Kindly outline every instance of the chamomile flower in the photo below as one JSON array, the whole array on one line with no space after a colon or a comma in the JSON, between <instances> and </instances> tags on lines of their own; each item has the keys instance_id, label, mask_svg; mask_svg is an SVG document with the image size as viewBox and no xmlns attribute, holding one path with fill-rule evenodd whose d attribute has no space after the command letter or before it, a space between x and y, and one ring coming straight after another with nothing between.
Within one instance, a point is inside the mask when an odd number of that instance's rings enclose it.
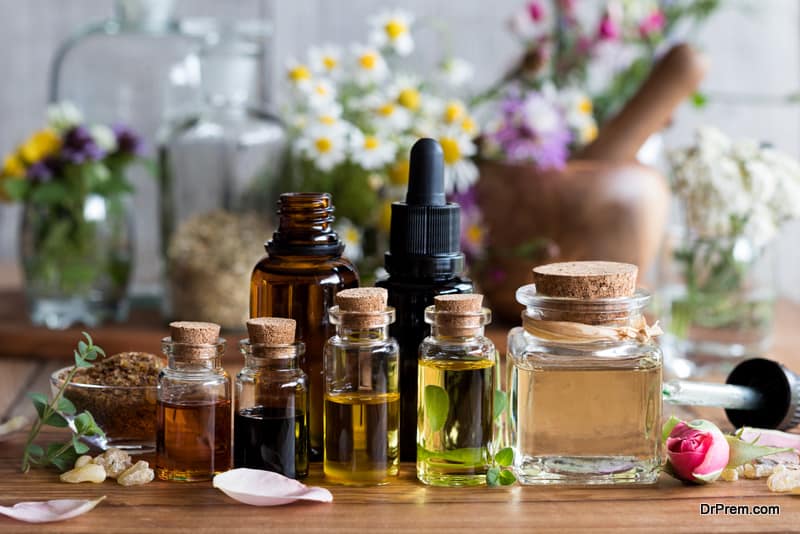
<instances>
[{"instance_id":1,"label":"chamomile flower","mask_svg":"<svg viewBox=\"0 0 800 534\"><path fill-rule=\"evenodd\" d=\"M445 102L441 110L440 115L441 121L448 126L456 125L462 122L467 116L467 111L464 103L459 100L450 100Z\"/></svg>"},{"instance_id":2,"label":"chamomile flower","mask_svg":"<svg viewBox=\"0 0 800 534\"><path fill-rule=\"evenodd\" d=\"M596 122L593 116L593 107L591 99L583 92L577 89L571 88L560 90L560 92L555 96L563 112L567 125L573 133L578 145L584 145L592 141L597 135L598 131Z\"/></svg>"},{"instance_id":3,"label":"chamomile flower","mask_svg":"<svg viewBox=\"0 0 800 534\"><path fill-rule=\"evenodd\" d=\"M287 62L286 69L287 78L293 87L299 89L307 89L311 84L311 79L312 77L311 70L308 66L293 59L291 59Z\"/></svg>"},{"instance_id":4,"label":"chamomile flower","mask_svg":"<svg viewBox=\"0 0 800 534\"><path fill-rule=\"evenodd\" d=\"M363 235L361 230L348 219L343 218L337 220L334 229L345 246L344 252L344 256L354 263L363 258Z\"/></svg>"},{"instance_id":5,"label":"chamomile flower","mask_svg":"<svg viewBox=\"0 0 800 534\"><path fill-rule=\"evenodd\" d=\"M326 79L316 78L312 82L306 86L305 91L307 92L309 105L314 109L323 109L334 103L336 98L336 90L332 83Z\"/></svg>"},{"instance_id":6,"label":"chamomile flower","mask_svg":"<svg viewBox=\"0 0 800 534\"><path fill-rule=\"evenodd\" d=\"M422 95L420 89L420 82L418 78L414 76L399 74L393 83L388 87L388 93L395 101L399 105L413 112L418 111L421 107Z\"/></svg>"},{"instance_id":7,"label":"chamomile flower","mask_svg":"<svg viewBox=\"0 0 800 534\"><path fill-rule=\"evenodd\" d=\"M396 145L390 141L378 135L370 134L364 134L359 130L355 130L350 137L350 148L353 160L362 167L367 170L374 170L382 168L394 161L397 151Z\"/></svg>"},{"instance_id":8,"label":"chamomile flower","mask_svg":"<svg viewBox=\"0 0 800 534\"><path fill-rule=\"evenodd\" d=\"M57 132L61 133L83 122L83 115L76 105L69 101L62 101L48 106L47 113L48 124Z\"/></svg>"},{"instance_id":9,"label":"chamomile flower","mask_svg":"<svg viewBox=\"0 0 800 534\"><path fill-rule=\"evenodd\" d=\"M96 124L89 127L89 131L92 138L97 145L99 147L106 152L114 152L117 148L117 140L114 131L108 126L100 124Z\"/></svg>"},{"instance_id":10,"label":"chamomile flower","mask_svg":"<svg viewBox=\"0 0 800 534\"><path fill-rule=\"evenodd\" d=\"M385 79L389 73L386 62L377 48L357 44L352 46L352 51L354 58L354 78L356 83L361 86L365 86L379 82Z\"/></svg>"},{"instance_id":11,"label":"chamomile flower","mask_svg":"<svg viewBox=\"0 0 800 534\"><path fill-rule=\"evenodd\" d=\"M323 46L310 48L309 53L309 63L313 72L334 78L342 71L342 56L341 49L337 46L328 44Z\"/></svg>"},{"instance_id":12,"label":"chamomile flower","mask_svg":"<svg viewBox=\"0 0 800 534\"><path fill-rule=\"evenodd\" d=\"M414 43L410 33L411 24L413 23L413 17L410 13L400 10L391 10L377 15L371 18L369 22L371 27L370 42L379 48L391 50L401 56L405 56L411 53L414 47Z\"/></svg>"},{"instance_id":13,"label":"chamomile flower","mask_svg":"<svg viewBox=\"0 0 800 534\"><path fill-rule=\"evenodd\" d=\"M365 104L374 114L374 121L379 130L383 131L396 132L406 129L411 125L412 118L409 110L398 104L395 99L377 96L373 98L366 99Z\"/></svg>"},{"instance_id":14,"label":"chamomile flower","mask_svg":"<svg viewBox=\"0 0 800 534\"><path fill-rule=\"evenodd\" d=\"M475 145L469 137L455 130L454 130L446 132L437 138L442 148L445 167L445 191L449 194L455 192L464 192L476 182L478 177L478 170L475 164L469 158L475 154L477 150Z\"/></svg>"},{"instance_id":15,"label":"chamomile flower","mask_svg":"<svg viewBox=\"0 0 800 534\"><path fill-rule=\"evenodd\" d=\"M440 64L440 76L443 82L447 85L454 88L461 87L471 79L474 75L474 69L472 65L462 58L453 57L445 60Z\"/></svg>"},{"instance_id":16,"label":"chamomile flower","mask_svg":"<svg viewBox=\"0 0 800 534\"><path fill-rule=\"evenodd\" d=\"M344 128L318 127L309 127L297 141L295 146L297 151L312 162L321 171L328 172L346 159L347 137Z\"/></svg>"}]
</instances>

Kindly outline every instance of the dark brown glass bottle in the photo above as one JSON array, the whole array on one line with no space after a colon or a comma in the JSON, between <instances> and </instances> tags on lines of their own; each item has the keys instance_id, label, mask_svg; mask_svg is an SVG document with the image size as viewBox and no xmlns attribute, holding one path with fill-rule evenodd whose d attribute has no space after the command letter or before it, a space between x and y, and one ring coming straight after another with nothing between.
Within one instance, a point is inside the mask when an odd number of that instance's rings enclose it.
<instances>
[{"instance_id":1,"label":"dark brown glass bottle","mask_svg":"<svg viewBox=\"0 0 800 534\"><path fill-rule=\"evenodd\" d=\"M272 239L266 243L267 254L255 267L251 278L250 317L283 317L295 319L297 323L297 340L305 343L306 351L301 367L309 377L309 433L312 459L321 459L323 440L323 348L326 341L335 332L328 320L327 309L334 305L334 294L343 289L358 287L359 280L356 268L350 261L342 257L344 246L332 228L334 208L329 193L283 193L278 203L279 226Z\"/></svg>"}]
</instances>

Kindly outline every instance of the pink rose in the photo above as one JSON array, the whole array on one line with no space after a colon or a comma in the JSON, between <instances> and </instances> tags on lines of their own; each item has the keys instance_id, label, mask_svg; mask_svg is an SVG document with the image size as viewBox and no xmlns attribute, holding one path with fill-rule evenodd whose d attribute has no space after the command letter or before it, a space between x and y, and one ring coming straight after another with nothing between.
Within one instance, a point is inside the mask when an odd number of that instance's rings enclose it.
<instances>
[{"instance_id":1,"label":"pink rose","mask_svg":"<svg viewBox=\"0 0 800 534\"><path fill-rule=\"evenodd\" d=\"M639 32L642 37L645 38L662 31L666 23L666 18L664 14L660 9L656 9L644 18L639 25Z\"/></svg>"},{"instance_id":2,"label":"pink rose","mask_svg":"<svg viewBox=\"0 0 800 534\"><path fill-rule=\"evenodd\" d=\"M535 22L539 22L543 19L545 15L545 11L543 5L538 1L534 0L528 3L527 8L528 14L531 20Z\"/></svg>"},{"instance_id":3,"label":"pink rose","mask_svg":"<svg viewBox=\"0 0 800 534\"><path fill-rule=\"evenodd\" d=\"M666 441L667 454L669 463L675 476L681 480L698 483L707 483L715 481L729 462L730 454L730 446L725 436L715 424L705 420L695 420L688 423L681 421L673 427Z\"/></svg>"},{"instance_id":4,"label":"pink rose","mask_svg":"<svg viewBox=\"0 0 800 534\"><path fill-rule=\"evenodd\" d=\"M598 31L599 38L602 40L610 40L608 41L617 40L621 35L621 31L619 26L612 16L609 14L605 14L601 19Z\"/></svg>"}]
</instances>

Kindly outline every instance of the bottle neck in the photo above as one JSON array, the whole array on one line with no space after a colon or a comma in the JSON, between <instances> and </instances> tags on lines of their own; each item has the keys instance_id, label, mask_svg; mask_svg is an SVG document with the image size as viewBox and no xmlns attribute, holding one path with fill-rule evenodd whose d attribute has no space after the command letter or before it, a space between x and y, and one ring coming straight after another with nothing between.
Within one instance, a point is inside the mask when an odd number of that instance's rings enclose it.
<instances>
[{"instance_id":1,"label":"bottle neck","mask_svg":"<svg viewBox=\"0 0 800 534\"><path fill-rule=\"evenodd\" d=\"M255 371L286 371L297 370L299 367L298 359L296 356L292 357L260 357L252 354L245 357L245 367Z\"/></svg>"},{"instance_id":2,"label":"bottle neck","mask_svg":"<svg viewBox=\"0 0 800 534\"><path fill-rule=\"evenodd\" d=\"M334 209L330 195L326 193L283 193L278 203L279 227L265 247L270 255L293 256L327 256L340 257L345 247L333 229Z\"/></svg>"},{"instance_id":3,"label":"bottle neck","mask_svg":"<svg viewBox=\"0 0 800 534\"><path fill-rule=\"evenodd\" d=\"M369 342L384 341L389 338L388 324L380 326L366 327L344 324L338 324L336 328L336 333L341 339L354 342Z\"/></svg>"},{"instance_id":4,"label":"bottle neck","mask_svg":"<svg viewBox=\"0 0 800 534\"><path fill-rule=\"evenodd\" d=\"M174 342L169 338L163 338L162 343L162 351L167 358L169 369L177 371L190 373L222 370L222 358L225 352L225 340L221 338L214 344L191 344Z\"/></svg>"},{"instance_id":5,"label":"bottle neck","mask_svg":"<svg viewBox=\"0 0 800 534\"><path fill-rule=\"evenodd\" d=\"M168 365L171 370L182 372L191 373L214 371L222 371L222 362L220 357L199 358L197 357L187 357L180 355L171 355L168 359Z\"/></svg>"},{"instance_id":6,"label":"bottle neck","mask_svg":"<svg viewBox=\"0 0 800 534\"><path fill-rule=\"evenodd\" d=\"M431 336L440 341L461 342L468 341L475 338L484 336L485 331L485 327L471 328L455 329L451 326L441 326L437 324L431 324Z\"/></svg>"},{"instance_id":7,"label":"bottle neck","mask_svg":"<svg viewBox=\"0 0 800 534\"><path fill-rule=\"evenodd\" d=\"M122 29L129 31L138 31L152 33L163 32L167 30L173 21L174 0L114 0L114 17Z\"/></svg>"}]
</instances>

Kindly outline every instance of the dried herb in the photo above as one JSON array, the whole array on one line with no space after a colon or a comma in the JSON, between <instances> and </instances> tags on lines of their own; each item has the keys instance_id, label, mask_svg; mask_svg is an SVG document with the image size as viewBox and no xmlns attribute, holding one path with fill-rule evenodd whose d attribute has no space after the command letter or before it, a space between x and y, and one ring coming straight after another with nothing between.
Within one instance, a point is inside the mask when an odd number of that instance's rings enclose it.
<instances>
[{"instance_id":1,"label":"dried herb","mask_svg":"<svg viewBox=\"0 0 800 534\"><path fill-rule=\"evenodd\" d=\"M103 349L94 345L91 336L83 331L86 341L80 340L74 353L75 365L64 379L59 389L49 402L47 396L40 393L28 393L38 414L38 419L34 422L26 442L22 463L22 471L27 472L33 466L43 466L53 465L63 472L71 468L78 456L88 451L89 447L79 439L84 436L104 436L104 432L96 423L91 413L84 411L76 415L76 409L73 403L64 396L64 391L79 369L92 367L92 363L98 355L105 356ZM71 439L62 443L58 442L50 443L45 448L33 443L43 426L71 428L72 432ZM71 426L66 417L71 417Z\"/></svg>"}]
</instances>

